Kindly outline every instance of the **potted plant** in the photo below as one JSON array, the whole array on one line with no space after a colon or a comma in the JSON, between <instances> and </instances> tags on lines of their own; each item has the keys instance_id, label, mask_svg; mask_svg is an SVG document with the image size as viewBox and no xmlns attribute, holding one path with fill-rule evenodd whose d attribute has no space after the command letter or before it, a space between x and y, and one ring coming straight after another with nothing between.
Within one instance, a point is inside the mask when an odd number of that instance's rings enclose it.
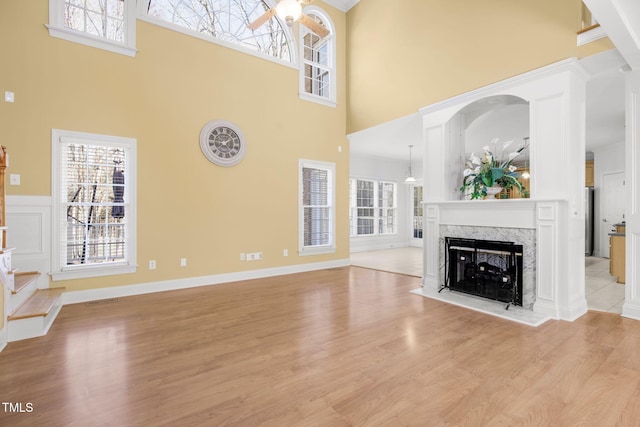
<instances>
[{"instance_id":1,"label":"potted plant","mask_svg":"<svg viewBox=\"0 0 640 427\"><path fill-rule=\"evenodd\" d=\"M491 198L495 198L495 195L504 189L517 188L522 192L524 188L518 179L520 178L520 174L512 163L514 159L518 157L525 148L524 145L517 150L510 153L505 157L504 154L507 148L511 145L513 141L507 141L498 148L498 139L496 138L491 142L491 146L482 147L484 152L482 156L472 153L465 165L463 181L460 191L472 199Z\"/></svg>"}]
</instances>

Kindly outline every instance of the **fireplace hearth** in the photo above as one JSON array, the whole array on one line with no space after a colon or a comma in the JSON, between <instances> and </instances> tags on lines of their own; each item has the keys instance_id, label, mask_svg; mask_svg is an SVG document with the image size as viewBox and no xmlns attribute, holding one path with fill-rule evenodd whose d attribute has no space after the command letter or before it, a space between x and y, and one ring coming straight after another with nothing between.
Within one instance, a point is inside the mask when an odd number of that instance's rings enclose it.
<instances>
[{"instance_id":1,"label":"fireplace hearth","mask_svg":"<svg viewBox=\"0 0 640 427\"><path fill-rule=\"evenodd\" d=\"M445 281L441 291L446 288L452 290L506 303L506 310L511 305L522 306L523 268L523 246L510 242L471 239L452 237L445 237Z\"/></svg>"}]
</instances>

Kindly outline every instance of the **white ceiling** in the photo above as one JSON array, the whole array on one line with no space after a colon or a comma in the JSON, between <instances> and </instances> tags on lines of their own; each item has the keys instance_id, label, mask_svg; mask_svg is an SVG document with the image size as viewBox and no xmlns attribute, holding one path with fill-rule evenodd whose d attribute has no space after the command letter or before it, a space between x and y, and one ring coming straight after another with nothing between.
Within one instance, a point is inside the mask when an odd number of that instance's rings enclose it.
<instances>
[{"instance_id":1,"label":"white ceiling","mask_svg":"<svg viewBox=\"0 0 640 427\"><path fill-rule=\"evenodd\" d=\"M589 152L597 147L624 141L624 73L620 70L626 63L617 50L612 50L586 58L580 61L591 77L586 86L586 147ZM371 156L389 159L408 160L409 152L408 145L413 145L412 155L415 160L422 159L422 119L418 112L414 114L363 130L349 136L350 142L350 152L355 155Z\"/></svg>"}]
</instances>

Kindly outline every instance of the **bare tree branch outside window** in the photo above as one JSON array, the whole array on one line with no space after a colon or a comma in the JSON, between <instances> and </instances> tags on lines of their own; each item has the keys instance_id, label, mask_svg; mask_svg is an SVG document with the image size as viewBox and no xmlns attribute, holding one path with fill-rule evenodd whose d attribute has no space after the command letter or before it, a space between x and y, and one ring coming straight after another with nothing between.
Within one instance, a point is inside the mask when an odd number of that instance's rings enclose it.
<instances>
[{"instance_id":1,"label":"bare tree branch outside window","mask_svg":"<svg viewBox=\"0 0 640 427\"><path fill-rule=\"evenodd\" d=\"M250 30L247 25L266 12L271 6L264 1L252 0L151 0L148 12L149 16L187 28L202 34L206 34L286 61L292 61L286 30L274 16L266 24L255 30Z\"/></svg>"}]
</instances>

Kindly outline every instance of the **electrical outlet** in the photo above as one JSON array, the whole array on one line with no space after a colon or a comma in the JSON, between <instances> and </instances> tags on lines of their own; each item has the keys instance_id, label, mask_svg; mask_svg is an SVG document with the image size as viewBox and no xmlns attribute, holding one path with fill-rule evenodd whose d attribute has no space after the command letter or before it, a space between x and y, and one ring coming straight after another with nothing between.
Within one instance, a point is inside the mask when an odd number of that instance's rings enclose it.
<instances>
[{"instance_id":1,"label":"electrical outlet","mask_svg":"<svg viewBox=\"0 0 640 427\"><path fill-rule=\"evenodd\" d=\"M185 258L181 258L180 261L180 266L182 267L186 267L187 265L187 259Z\"/></svg>"},{"instance_id":2,"label":"electrical outlet","mask_svg":"<svg viewBox=\"0 0 640 427\"><path fill-rule=\"evenodd\" d=\"M152 270L156 269L156 261L154 260L150 260L149 263L149 269Z\"/></svg>"},{"instance_id":3,"label":"electrical outlet","mask_svg":"<svg viewBox=\"0 0 640 427\"><path fill-rule=\"evenodd\" d=\"M250 253L246 254L246 260L250 261L254 260L258 260L263 259L263 255L262 252L258 252L254 253Z\"/></svg>"},{"instance_id":4,"label":"electrical outlet","mask_svg":"<svg viewBox=\"0 0 640 427\"><path fill-rule=\"evenodd\" d=\"M283 256L286 257L288 256L288 249L284 249L283 252Z\"/></svg>"}]
</instances>

